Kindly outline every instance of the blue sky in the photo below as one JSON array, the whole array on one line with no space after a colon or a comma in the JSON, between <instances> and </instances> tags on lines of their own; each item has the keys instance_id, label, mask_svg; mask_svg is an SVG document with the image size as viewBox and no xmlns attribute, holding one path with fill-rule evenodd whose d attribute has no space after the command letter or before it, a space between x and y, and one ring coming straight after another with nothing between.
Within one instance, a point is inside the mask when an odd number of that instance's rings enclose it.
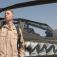
<instances>
[{"instance_id":1,"label":"blue sky","mask_svg":"<svg viewBox=\"0 0 57 57\"><path fill-rule=\"evenodd\" d=\"M20 8L12 10L14 11L14 16L17 18L23 18L35 21L39 22L46 23L52 27L53 29L57 29L57 3L54 3L52 4L39 5L35 6ZM27 1L32 1L30 0L0 0L0 8L3 7L1 8L8 6L13 5L11 4L19 3ZM0 13L0 17L4 17L4 14L2 13Z\"/></svg>"}]
</instances>

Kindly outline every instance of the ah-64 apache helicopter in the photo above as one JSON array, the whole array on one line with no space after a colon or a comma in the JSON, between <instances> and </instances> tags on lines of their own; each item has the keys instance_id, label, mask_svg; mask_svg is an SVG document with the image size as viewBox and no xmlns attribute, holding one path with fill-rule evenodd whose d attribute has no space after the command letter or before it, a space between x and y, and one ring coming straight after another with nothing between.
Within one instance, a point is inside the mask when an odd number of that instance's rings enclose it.
<instances>
[{"instance_id":1,"label":"ah-64 apache helicopter","mask_svg":"<svg viewBox=\"0 0 57 57\"><path fill-rule=\"evenodd\" d=\"M44 56L49 57L56 57L57 55L57 33L48 25L44 23L37 22L29 20L28 20L21 18L16 19L15 17L14 22L14 24L18 24L21 28L23 33L24 38L26 42L27 48L26 49L27 55L25 56L28 56L33 57L31 56L41 57L39 56L46 57ZM13 9L25 7L31 6L40 5L51 3L57 3L57 0L35 0L27 2L26 2L15 4L14 5L3 8L0 8L0 13L7 10L8 9ZM40 36L40 34L35 33L35 32L33 28L30 28L30 26L36 27L41 29L44 30L45 30L46 36L42 37L44 36ZM3 24L4 21L3 18L0 18L0 24ZM28 44L27 45L27 43L28 43ZM33 46L33 47L32 48L32 46Z\"/></svg>"}]
</instances>

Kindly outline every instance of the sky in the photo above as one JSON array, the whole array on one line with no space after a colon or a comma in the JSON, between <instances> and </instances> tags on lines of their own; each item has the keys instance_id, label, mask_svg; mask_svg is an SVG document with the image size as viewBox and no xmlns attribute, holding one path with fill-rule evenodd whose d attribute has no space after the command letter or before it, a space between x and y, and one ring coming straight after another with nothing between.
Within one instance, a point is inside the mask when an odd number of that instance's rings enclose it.
<instances>
[{"instance_id":1,"label":"sky","mask_svg":"<svg viewBox=\"0 0 57 57\"><path fill-rule=\"evenodd\" d=\"M51 4L39 5L35 6L25 7L23 8L13 9L15 18L23 18L34 21L39 22L45 23L49 25L49 26L55 30L56 28L57 30L57 3L53 3ZM1 8L12 5L18 3L29 1L32 1L30 0L0 0L0 8ZM4 13L0 13L0 17L4 17ZM38 32L40 32L39 30ZM36 30L37 32L37 29Z\"/></svg>"},{"instance_id":2,"label":"sky","mask_svg":"<svg viewBox=\"0 0 57 57\"><path fill-rule=\"evenodd\" d=\"M51 4L39 5L35 6L25 7L23 8L13 9L15 18L22 18L34 21L39 22L45 23L49 25L49 26L55 30L56 28L57 30L57 3L53 3ZM30 0L0 0L0 8L3 8L14 4L28 1L32 1ZM34 28L36 32L40 33L41 35L45 35L44 32L39 29L35 28L37 29ZM0 13L0 17L4 17L4 13L2 13L4 12Z\"/></svg>"}]
</instances>

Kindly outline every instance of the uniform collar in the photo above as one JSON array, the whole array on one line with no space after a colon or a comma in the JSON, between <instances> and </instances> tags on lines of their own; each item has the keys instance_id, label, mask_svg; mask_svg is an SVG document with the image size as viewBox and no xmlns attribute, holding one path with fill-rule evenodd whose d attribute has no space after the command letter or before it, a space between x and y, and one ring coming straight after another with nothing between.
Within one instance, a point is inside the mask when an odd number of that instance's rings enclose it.
<instances>
[{"instance_id":1,"label":"uniform collar","mask_svg":"<svg viewBox=\"0 0 57 57\"><path fill-rule=\"evenodd\" d=\"M16 28L14 24L11 25L11 28L9 28L9 27L6 23L3 27L8 29L9 30L16 30Z\"/></svg>"}]
</instances>

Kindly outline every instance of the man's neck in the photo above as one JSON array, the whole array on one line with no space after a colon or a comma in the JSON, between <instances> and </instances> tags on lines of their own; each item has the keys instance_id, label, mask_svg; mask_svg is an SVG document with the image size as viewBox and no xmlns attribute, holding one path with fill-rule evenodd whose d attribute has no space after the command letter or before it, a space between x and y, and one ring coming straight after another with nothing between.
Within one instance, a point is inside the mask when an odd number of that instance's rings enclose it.
<instances>
[{"instance_id":1,"label":"man's neck","mask_svg":"<svg viewBox=\"0 0 57 57\"><path fill-rule=\"evenodd\" d=\"M13 24L13 21L9 21L5 23L9 26L10 29Z\"/></svg>"}]
</instances>

